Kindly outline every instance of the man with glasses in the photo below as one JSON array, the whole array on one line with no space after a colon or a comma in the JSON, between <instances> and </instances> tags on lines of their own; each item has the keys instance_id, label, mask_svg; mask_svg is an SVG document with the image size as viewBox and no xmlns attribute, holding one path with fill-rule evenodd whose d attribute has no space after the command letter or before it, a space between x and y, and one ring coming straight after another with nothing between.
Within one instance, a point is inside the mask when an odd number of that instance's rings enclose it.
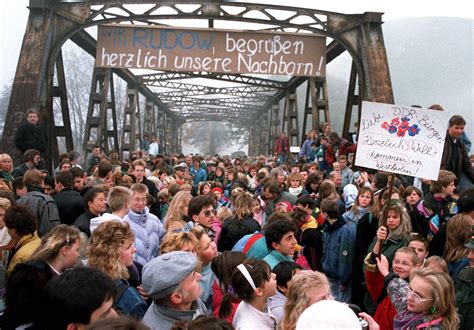
<instances>
[{"instance_id":1,"label":"man with glasses","mask_svg":"<svg viewBox=\"0 0 474 330\"><path fill-rule=\"evenodd\" d=\"M174 175L176 182L180 187L182 185L187 181L185 180L186 176L186 172L188 168L187 164L183 162L181 163L180 163L174 167L175 172Z\"/></svg>"},{"instance_id":2,"label":"man with glasses","mask_svg":"<svg viewBox=\"0 0 474 330\"><path fill-rule=\"evenodd\" d=\"M215 235L212 226L214 222L214 218L216 213L214 209L214 201L211 197L200 195L191 199L188 205L188 216L192 219L184 226L184 231L190 231L194 226L199 225L203 227L206 231L209 237L214 241Z\"/></svg>"}]
</instances>

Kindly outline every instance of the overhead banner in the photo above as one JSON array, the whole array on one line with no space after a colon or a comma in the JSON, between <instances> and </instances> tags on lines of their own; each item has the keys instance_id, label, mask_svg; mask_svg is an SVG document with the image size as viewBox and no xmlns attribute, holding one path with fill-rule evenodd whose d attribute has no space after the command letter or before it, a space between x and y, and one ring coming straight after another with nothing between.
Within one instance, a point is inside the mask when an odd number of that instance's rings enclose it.
<instances>
[{"instance_id":1,"label":"overhead banner","mask_svg":"<svg viewBox=\"0 0 474 330\"><path fill-rule=\"evenodd\" d=\"M362 105L362 111L355 164L358 166L433 180L437 180L443 151L449 117L447 111L441 111L403 106L369 102L364 101Z\"/></svg>"},{"instance_id":2,"label":"overhead banner","mask_svg":"<svg viewBox=\"0 0 474 330\"><path fill-rule=\"evenodd\" d=\"M320 36L299 34L264 32L246 32L209 29L189 29L149 26L103 25L98 28L96 67L182 71L199 71L234 74L243 74L247 73L273 75L308 76L324 77L326 73L326 38Z\"/></svg>"}]
</instances>

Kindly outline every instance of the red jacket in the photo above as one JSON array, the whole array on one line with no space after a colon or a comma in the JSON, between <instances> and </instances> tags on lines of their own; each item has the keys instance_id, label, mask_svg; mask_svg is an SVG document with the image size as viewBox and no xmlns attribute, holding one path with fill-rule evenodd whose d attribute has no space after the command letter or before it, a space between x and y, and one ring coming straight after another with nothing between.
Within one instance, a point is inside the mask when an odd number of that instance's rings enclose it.
<instances>
[{"instance_id":1,"label":"red jacket","mask_svg":"<svg viewBox=\"0 0 474 330\"><path fill-rule=\"evenodd\" d=\"M374 316L374 320L379 324L381 330L393 330L393 319L397 314L396 310L392 304L384 286L384 278L380 272L372 272L368 270L365 270L365 275L367 287L369 293L373 301L377 303L382 295L386 295L383 299L378 305L377 309Z\"/></svg>"},{"instance_id":2,"label":"red jacket","mask_svg":"<svg viewBox=\"0 0 474 330\"><path fill-rule=\"evenodd\" d=\"M287 138L283 138L283 140L281 137L277 139L275 147L275 152L276 154L285 153L289 151L289 141Z\"/></svg>"},{"instance_id":3,"label":"red jacket","mask_svg":"<svg viewBox=\"0 0 474 330\"><path fill-rule=\"evenodd\" d=\"M213 298L212 303L213 314L214 316L219 318L219 316L220 306L223 298L223 294L221 290L217 280L215 280L212 285ZM231 324L232 324L235 313L240 301L238 302L232 303L231 312L229 316L224 319Z\"/></svg>"}]
</instances>

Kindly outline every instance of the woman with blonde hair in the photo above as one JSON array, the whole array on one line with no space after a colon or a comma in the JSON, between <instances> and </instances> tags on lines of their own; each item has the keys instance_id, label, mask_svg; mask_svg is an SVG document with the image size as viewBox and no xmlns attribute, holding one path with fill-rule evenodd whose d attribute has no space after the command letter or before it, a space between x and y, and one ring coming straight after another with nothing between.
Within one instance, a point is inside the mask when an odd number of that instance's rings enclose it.
<instances>
[{"instance_id":1,"label":"woman with blonde hair","mask_svg":"<svg viewBox=\"0 0 474 330\"><path fill-rule=\"evenodd\" d=\"M88 266L96 268L108 275L113 279L117 289L117 294L114 300L114 308L126 316L132 316L142 319L148 307L146 303L135 288L130 286L127 280L130 276L127 267L133 266L133 261L136 250L134 245L135 237L128 223L116 221L109 221L99 225L94 231L91 236L90 245L87 252L88 260Z\"/></svg>"},{"instance_id":2,"label":"woman with blonde hair","mask_svg":"<svg viewBox=\"0 0 474 330\"><path fill-rule=\"evenodd\" d=\"M31 256L31 260L39 260L44 261L51 267L54 276L60 275L64 271L75 266L79 260L81 244L80 231L75 227L62 224L55 227L42 238L40 245L33 253Z\"/></svg>"},{"instance_id":3,"label":"woman with blonde hair","mask_svg":"<svg viewBox=\"0 0 474 330\"><path fill-rule=\"evenodd\" d=\"M190 193L183 191L179 191L173 198L169 206L166 217L164 221L164 227L167 232L170 232L182 230L187 223L188 211L188 205L190 200L192 199L192 195Z\"/></svg>"},{"instance_id":4,"label":"woman with blonde hair","mask_svg":"<svg viewBox=\"0 0 474 330\"><path fill-rule=\"evenodd\" d=\"M323 273L315 271L306 270L295 274L291 281L287 296L287 301L284 308L285 314L281 324L281 328L287 330L294 330L298 319L305 309L318 301L331 299L329 282L327 278Z\"/></svg>"},{"instance_id":5,"label":"woman with blonde hair","mask_svg":"<svg viewBox=\"0 0 474 330\"><path fill-rule=\"evenodd\" d=\"M8 187L10 192L12 191L12 184L14 177L13 179L12 173L13 169L13 165L11 157L8 154L4 153L0 155L0 179L4 184L4 185Z\"/></svg>"},{"instance_id":6,"label":"woman with blonde hair","mask_svg":"<svg viewBox=\"0 0 474 330\"><path fill-rule=\"evenodd\" d=\"M388 283L387 290L392 303L396 310L397 314L394 319L394 329L458 329L459 321L459 317L456 310L455 299L455 294L453 281L447 273L425 269L418 269L412 271L409 284L404 280L400 278L394 278Z\"/></svg>"},{"instance_id":7,"label":"woman with blonde hair","mask_svg":"<svg viewBox=\"0 0 474 330\"><path fill-rule=\"evenodd\" d=\"M464 245L469 242L471 235L471 226L474 225L474 221L470 216L462 214L458 214L450 219L447 224L446 241L444 252L444 259L448 265L449 273L455 282L456 281L460 272L467 266L469 265L469 260L467 256L469 249Z\"/></svg>"}]
</instances>

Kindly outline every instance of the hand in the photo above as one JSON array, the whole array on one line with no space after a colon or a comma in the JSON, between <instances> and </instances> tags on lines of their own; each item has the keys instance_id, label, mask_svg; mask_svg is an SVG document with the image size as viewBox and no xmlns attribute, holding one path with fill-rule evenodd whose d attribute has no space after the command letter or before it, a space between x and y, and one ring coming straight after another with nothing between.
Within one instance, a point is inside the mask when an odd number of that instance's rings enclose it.
<instances>
[{"instance_id":1,"label":"hand","mask_svg":"<svg viewBox=\"0 0 474 330\"><path fill-rule=\"evenodd\" d=\"M368 322L369 330L379 330L380 328L376 321L368 314L363 312L361 313L358 314L358 315Z\"/></svg>"},{"instance_id":2,"label":"hand","mask_svg":"<svg viewBox=\"0 0 474 330\"><path fill-rule=\"evenodd\" d=\"M137 287L137 290L141 297L145 300L149 299L149 297L145 292L142 285L141 285Z\"/></svg>"},{"instance_id":3,"label":"hand","mask_svg":"<svg viewBox=\"0 0 474 330\"><path fill-rule=\"evenodd\" d=\"M389 263L386 257L382 254L379 258L376 258L378 268L380 273L385 277L389 274Z\"/></svg>"},{"instance_id":4,"label":"hand","mask_svg":"<svg viewBox=\"0 0 474 330\"><path fill-rule=\"evenodd\" d=\"M378 228L377 233L377 239L379 240L383 240L387 239L388 232L385 226L382 226Z\"/></svg>"}]
</instances>

